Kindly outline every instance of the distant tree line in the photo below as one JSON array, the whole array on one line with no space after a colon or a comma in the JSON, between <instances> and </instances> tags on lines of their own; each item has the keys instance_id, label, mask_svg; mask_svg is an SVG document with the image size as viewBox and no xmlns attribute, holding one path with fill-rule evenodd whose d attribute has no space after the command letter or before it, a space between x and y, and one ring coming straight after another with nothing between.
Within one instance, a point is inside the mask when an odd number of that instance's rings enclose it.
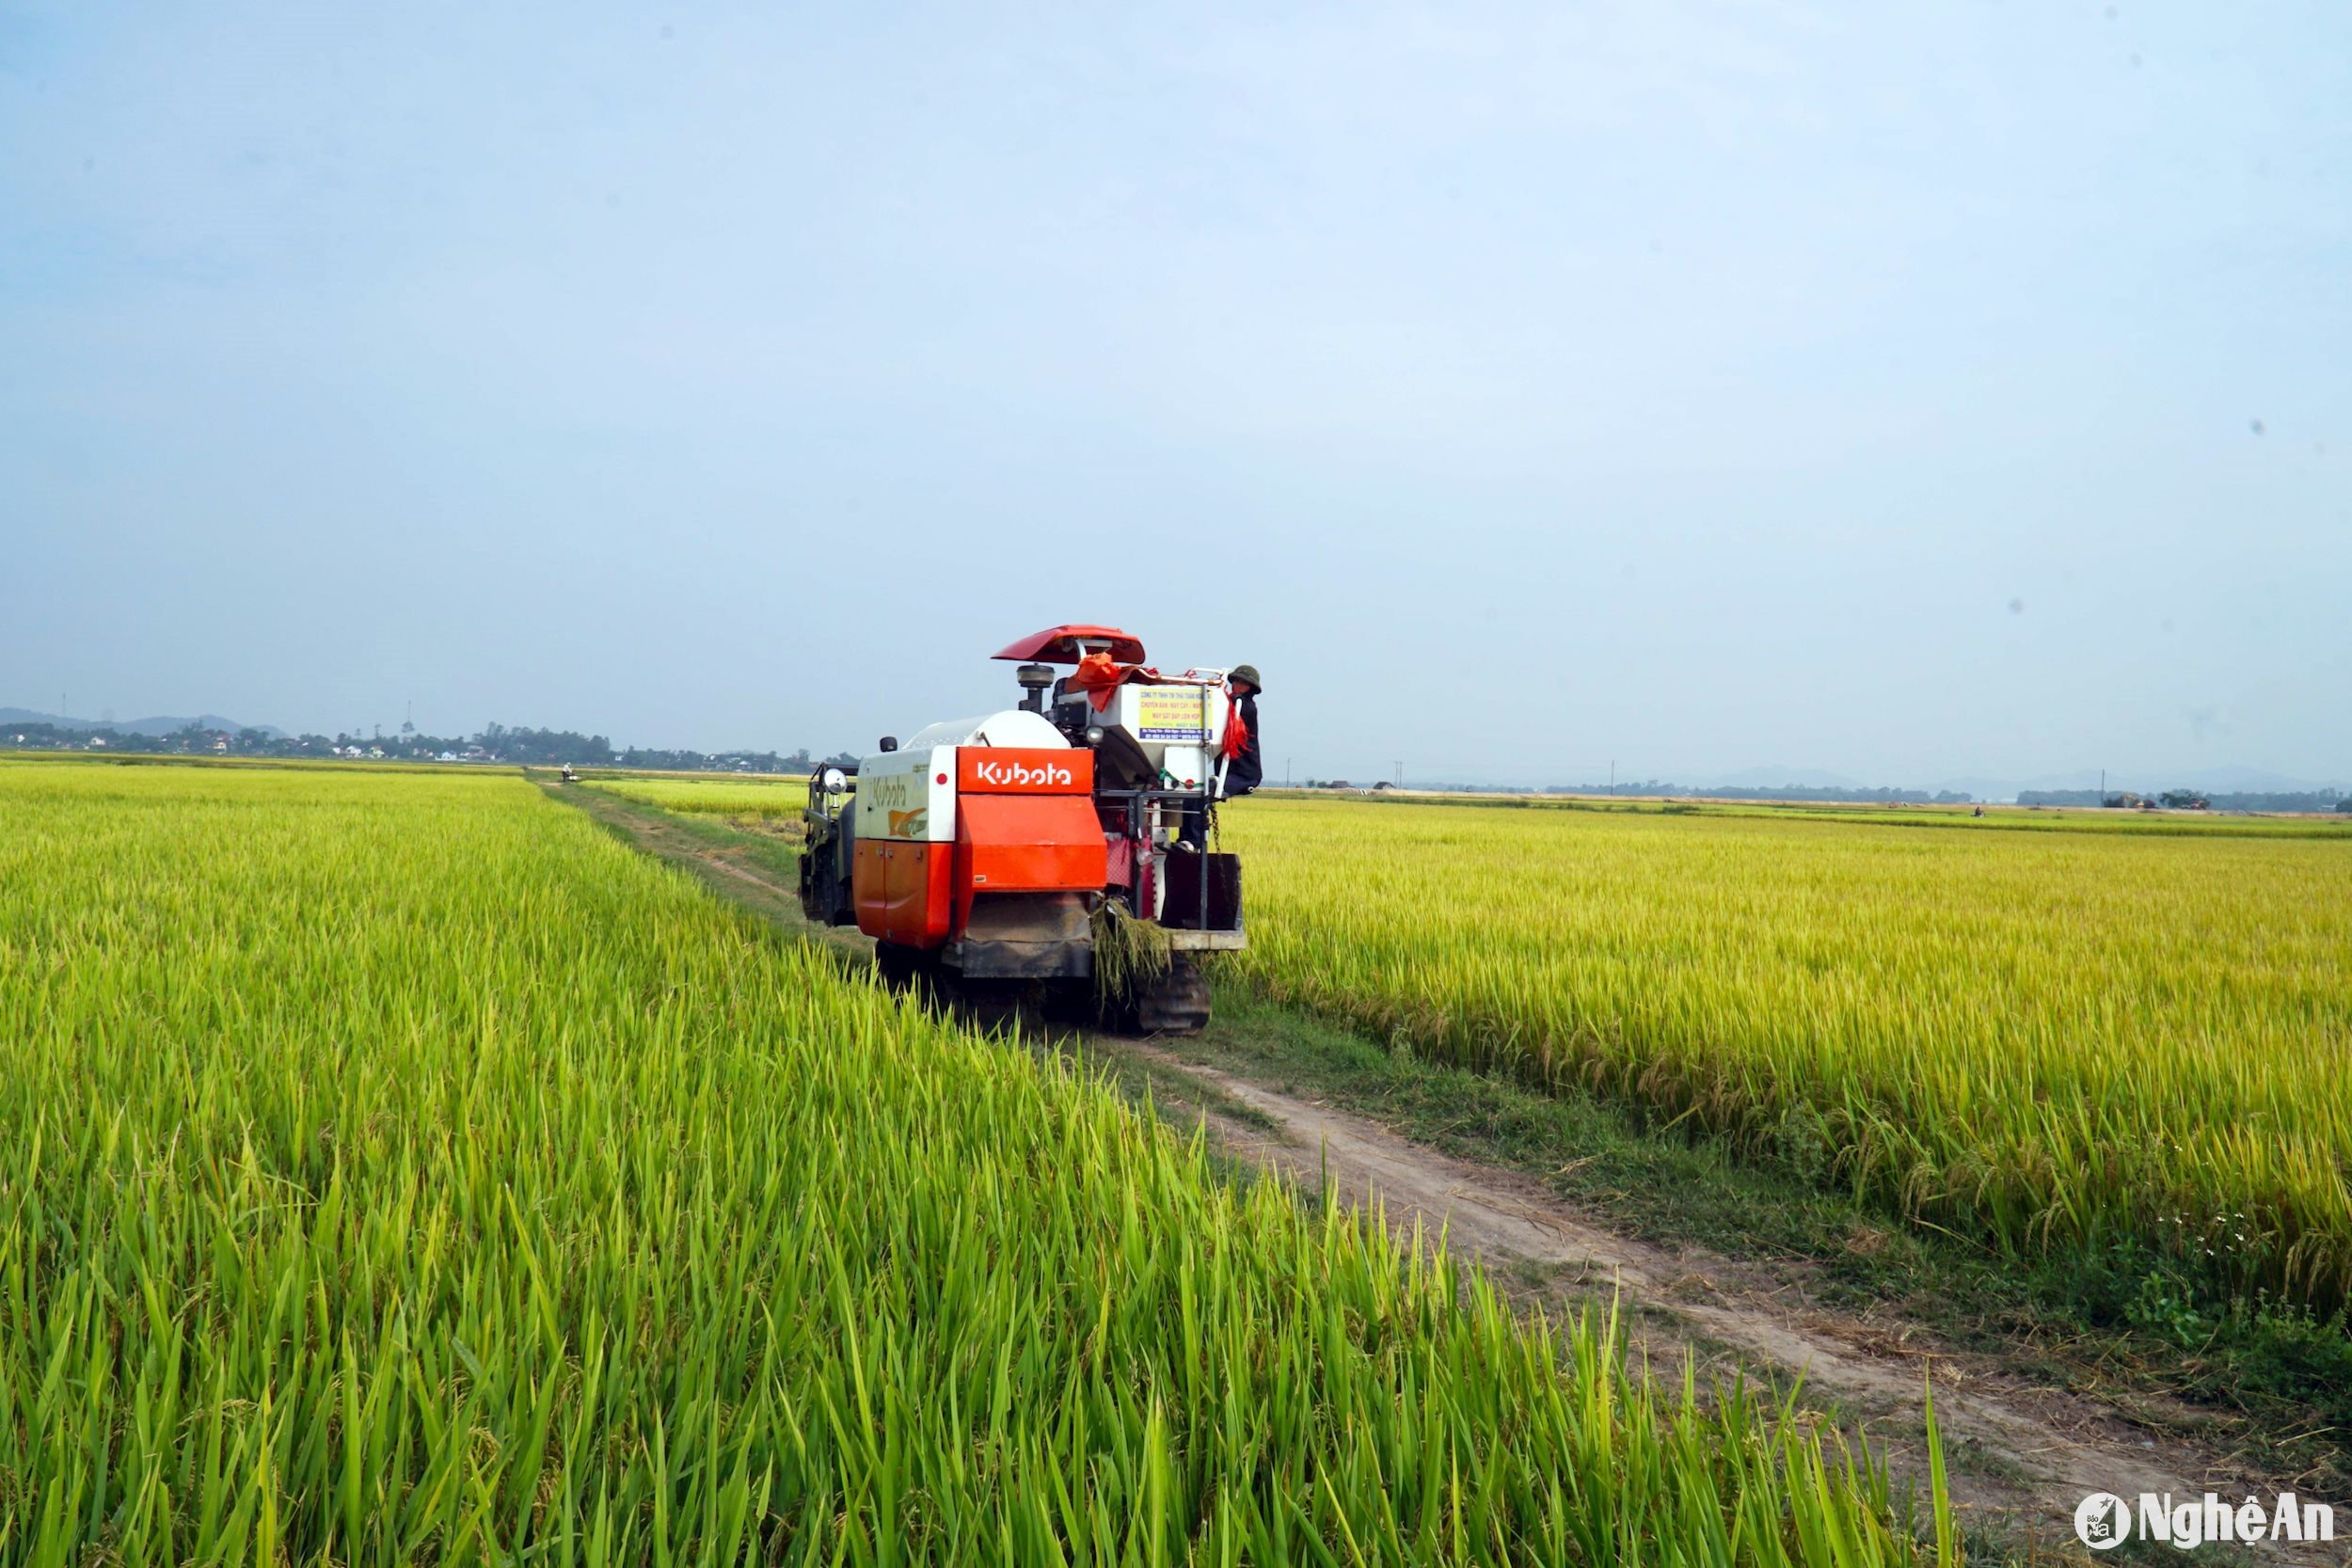
<instances>
[{"instance_id":1,"label":"distant tree line","mask_svg":"<svg viewBox=\"0 0 2352 1568\"><path fill-rule=\"evenodd\" d=\"M2302 792L2201 792L2178 788L2146 796L2132 792L2103 792L2087 790L2022 791L2017 798L2020 805L2135 808L2144 804L2182 809L2208 809L2230 812L2289 813L2352 812L2352 797L2331 790Z\"/></svg>"},{"instance_id":2,"label":"distant tree line","mask_svg":"<svg viewBox=\"0 0 2352 1568\"><path fill-rule=\"evenodd\" d=\"M1675 797L1704 800L1805 802L1968 804L1974 798L1963 792L1871 787L1846 787L1824 785L1698 787L1652 779L1604 784L1539 785L1534 793L1581 796ZM1478 783L1418 782L1409 786L1416 792L1482 794L1508 787ZM1388 780L1359 786L1343 780L1310 778L1302 783L1309 789L1359 789L1385 790L1394 787Z\"/></svg>"},{"instance_id":3,"label":"distant tree line","mask_svg":"<svg viewBox=\"0 0 2352 1568\"><path fill-rule=\"evenodd\" d=\"M83 727L27 722L0 728L0 750L69 750L150 755L231 755L252 757L463 762L542 766L619 767L664 770L807 773L820 764L805 747L787 754L768 751L733 751L712 753L688 750L614 749L606 736L493 722L471 736L436 736L404 724L397 733L278 736L252 727L229 732L192 725L161 736L118 731L109 726ZM857 759L846 752L822 760L826 764L854 763Z\"/></svg>"},{"instance_id":4,"label":"distant tree line","mask_svg":"<svg viewBox=\"0 0 2352 1568\"><path fill-rule=\"evenodd\" d=\"M1847 787L1820 785L1696 787L1655 779L1607 785L1591 784L1545 787L1544 793L1587 795L1667 796L1709 800L1804 802L1966 804L1973 800L1968 794L1948 790L1937 792L1889 787Z\"/></svg>"},{"instance_id":5,"label":"distant tree line","mask_svg":"<svg viewBox=\"0 0 2352 1568\"><path fill-rule=\"evenodd\" d=\"M847 752L818 759L805 748L781 755L771 752L740 752L707 753L692 751L628 748L612 758L612 766L653 770L683 770L742 771L782 773L808 773L820 766L855 767L861 758Z\"/></svg>"}]
</instances>

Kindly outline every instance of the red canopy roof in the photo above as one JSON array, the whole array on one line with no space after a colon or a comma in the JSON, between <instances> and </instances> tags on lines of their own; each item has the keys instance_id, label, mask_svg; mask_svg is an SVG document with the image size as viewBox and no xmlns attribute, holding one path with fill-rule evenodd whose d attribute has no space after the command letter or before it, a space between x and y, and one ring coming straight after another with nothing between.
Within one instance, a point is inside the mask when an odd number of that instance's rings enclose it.
<instances>
[{"instance_id":1,"label":"red canopy roof","mask_svg":"<svg viewBox=\"0 0 2352 1568\"><path fill-rule=\"evenodd\" d=\"M1075 664L1083 655L1079 642L1108 643L1107 652L1114 660L1128 664L1141 663L1146 654L1140 640L1121 629L1095 625L1066 625L1043 630L1018 640L992 657L998 659L1037 661Z\"/></svg>"}]
</instances>

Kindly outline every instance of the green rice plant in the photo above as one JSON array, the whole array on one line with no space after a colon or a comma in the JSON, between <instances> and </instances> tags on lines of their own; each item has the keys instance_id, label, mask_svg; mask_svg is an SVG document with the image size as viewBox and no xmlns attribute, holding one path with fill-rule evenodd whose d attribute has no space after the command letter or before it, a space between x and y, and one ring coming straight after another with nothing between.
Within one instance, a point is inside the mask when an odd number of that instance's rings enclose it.
<instances>
[{"instance_id":1,"label":"green rice plant","mask_svg":"<svg viewBox=\"0 0 2352 1568\"><path fill-rule=\"evenodd\" d=\"M2153 1246L2233 1288L2265 1288L2332 1308L2352 1284L2352 839L2118 831L1920 831L1906 825L1750 811L1704 816L1273 800L1229 810L1224 829L1249 864L1252 945L1232 967L1249 985L1406 1039L1435 1057L1619 1095L1925 1221L2017 1248L2129 1241Z\"/></svg>"},{"instance_id":2,"label":"green rice plant","mask_svg":"<svg viewBox=\"0 0 2352 1568\"><path fill-rule=\"evenodd\" d=\"M1205 1151L1024 1044L965 1034L713 900L516 778L95 768L0 769L0 1563L1426 1563L1913 1564L1921 1551L1882 1470L1740 1390L1656 1389L1627 1367L1611 1321L1523 1322L1484 1276L1275 1181L1227 1185Z\"/></svg>"}]
</instances>

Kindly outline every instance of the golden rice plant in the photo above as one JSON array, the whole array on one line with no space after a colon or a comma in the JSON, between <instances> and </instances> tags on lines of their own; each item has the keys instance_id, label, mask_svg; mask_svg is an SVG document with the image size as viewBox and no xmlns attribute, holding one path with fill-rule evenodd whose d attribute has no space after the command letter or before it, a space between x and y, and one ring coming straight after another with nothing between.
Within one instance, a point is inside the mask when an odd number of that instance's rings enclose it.
<instances>
[{"instance_id":1,"label":"golden rice plant","mask_svg":"<svg viewBox=\"0 0 2352 1568\"><path fill-rule=\"evenodd\" d=\"M602 776L583 781L584 786L628 800L674 811L726 816L745 816L765 819L798 818L806 804L806 781L757 782L723 777L701 779L664 777Z\"/></svg>"},{"instance_id":2,"label":"golden rice plant","mask_svg":"<svg viewBox=\"0 0 2352 1568\"><path fill-rule=\"evenodd\" d=\"M1024 1046L960 1032L715 901L517 778L0 765L0 1563L1123 1563L1634 1562L1867 1567L1920 1555L1880 1471L1733 1389L1712 1402L1629 1376L1609 1323L1520 1322L1486 1281L1273 1182L1226 1185L1203 1150Z\"/></svg>"},{"instance_id":3,"label":"golden rice plant","mask_svg":"<svg viewBox=\"0 0 2352 1568\"><path fill-rule=\"evenodd\" d=\"M1590 1086L1654 1107L1934 1223L2023 1247L2128 1238L2169 1250L2234 1285L2269 1287L2332 1307L2352 1286L2352 841L2338 832L2153 834L2119 830L1994 832L1961 817L1941 828L1756 812L1679 815L1275 800L1228 810L1224 832L1248 860L1251 948L1234 966L1253 985L1409 1040L1438 1058Z\"/></svg>"}]
</instances>

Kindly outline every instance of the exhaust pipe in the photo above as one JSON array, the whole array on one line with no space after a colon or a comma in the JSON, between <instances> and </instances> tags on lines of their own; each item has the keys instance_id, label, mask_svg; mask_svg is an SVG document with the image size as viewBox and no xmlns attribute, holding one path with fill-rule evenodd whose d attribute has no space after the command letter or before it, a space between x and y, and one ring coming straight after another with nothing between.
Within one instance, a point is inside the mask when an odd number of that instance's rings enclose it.
<instances>
[{"instance_id":1,"label":"exhaust pipe","mask_svg":"<svg viewBox=\"0 0 2352 1568\"><path fill-rule=\"evenodd\" d=\"M1044 692L1054 684L1056 678L1053 666L1041 663L1025 663L1016 670L1016 680L1025 692L1019 707L1042 715L1045 711Z\"/></svg>"}]
</instances>

